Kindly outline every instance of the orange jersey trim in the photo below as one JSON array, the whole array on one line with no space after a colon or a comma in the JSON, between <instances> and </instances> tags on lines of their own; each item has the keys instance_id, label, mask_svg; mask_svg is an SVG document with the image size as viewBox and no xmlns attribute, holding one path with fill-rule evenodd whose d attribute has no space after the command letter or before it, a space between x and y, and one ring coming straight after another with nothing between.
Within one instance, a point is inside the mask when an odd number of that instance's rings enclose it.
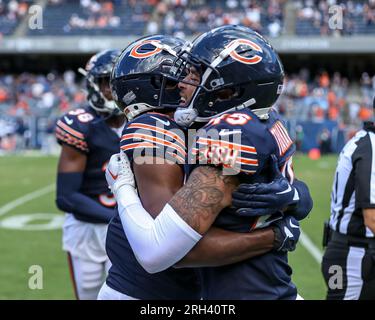
<instances>
[{"instance_id":1,"label":"orange jersey trim","mask_svg":"<svg viewBox=\"0 0 375 320\"><path fill-rule=\"evenodd\" d=\"M166 141L148 134L134 133L129 133L131 134L126 134L122 136L121 141L122 142L125 140L139 139L143 139L143 140L152 142L165 146L174 148L184 156L186 155L186 151L178 145L172 142Z\"/></svg>"},{"instance_id":2,"label":"orange jersey trim","mask_svg":"<svg viewBox=\"0 0 375 320\"><path fill-rule=\"evenodd\" d=\"M83 140L84 139L84 135L81 133L71 128L63 122L60 120L58 120L57 125L65 131L78 138Z\"/></svg>"},{"instance_id":3,"label":"orange jersey trim","mask_svg":"<svg viewBox=\"0 0 375 320\"><path fill-rule=\"evenodd\" d=\"M147 129L158 133L161 133L170 137L174 139L181 144L182 147L185 147L185 142L176 134L167 130L154 126L146 124L136 123L128 125L128 128Z\"/></svg>"}]
</instances>

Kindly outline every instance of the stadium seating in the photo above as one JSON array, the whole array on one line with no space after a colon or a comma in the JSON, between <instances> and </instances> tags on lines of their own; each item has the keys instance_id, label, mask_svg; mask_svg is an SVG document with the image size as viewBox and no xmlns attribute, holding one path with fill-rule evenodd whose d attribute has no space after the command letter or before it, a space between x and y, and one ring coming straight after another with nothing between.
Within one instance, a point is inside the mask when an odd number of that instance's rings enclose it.
<instances>
[{"instance_id":1,"label":"stadium seating","mask_svg":"<svg viewBox=\"0 0 375 320\"><path fill-rule=\"evenodd\" d=\"M84 1L64 0L50 0L43 11L43 29L28 30L27 35L31 36L102 35L120 36L129 35L142 35L150 24L155 24L157 28L148 33L161 33L185 35L189 36L204 32L211 28L224 24L231 23L242 24L250 26L266 35L278 35L282 32L283 24L283 6L277 1L251 1L245 2L237 0L219 1L208 0L204 1L194 1L168 2L160 0L151 1L113 0L88 0ZM102 14L105 6L113 7L112 12ZM94 4L94 7L83 6L84 2ZM96 3L100 7L95 7Z\"/></svg>"},{"instance_id":2,"label":"stadium seating","mask_svg":"<svg viewBox=\"0 0 375 320\"><path fill-rule=\"evenodd\" d=\"M92 36L103 35L117 36L136 35L142 35L145 27L145 23L150 14L150 7L145 4L136 4L139 13L134 13L133 8L128 1L103 1L99 2L101 7L98 12L94 12L82 6L79 1L65 0L55 4L50 2L44 10L44 26L42 30L29 30L27 35L34 36L48 35L59 36L75 36L88 35ZM109 6L107 13L102 13L104 6Z\"/></svg>"},{"instance_id":3,"label":"stadium seating","mask_svg":"<svg viewBox=\"0 0 375 320\"><path fill-rule=\"evenodd\" d=\"M26 34L30 36L103 35L118 36L131 35L135 36L147 33L164 33L182 36L193 36L214 27L229 23L246 25L251 27L265 35L276 37L285 32L285 10L291 10L291 6L284 6L288 2L294 4L295 12L295 23L294 34L301 36L375 34L375 8L371 1L360 0L355 2L344 0L336 1L342 8L344 19L343 29L334 30L329 27L329 20L331 16L329 12L329 1L297 0L249 0L245 1L235 0L187 0L183 1L143 0L139 1L131 0L48 0L43 10L43 29L26 29ZM10 0L3 0L0 5L0 35L11 35L25 15L25 4L30 6L34 1L29 0L20 0L11 2L22 6L22 13L9 7Z\"/></svg>"},{"instance_id":4,"label":"stadium seating","mask_svg":"<svg viewBox=\"0 0 375 320\"><path fill-rule=\"evenodd\" d=\"M4 0L0 2L0 38L3 34L3 36L11 35L24 16L26 15L28 7L34 2L30 0L17 0L19 1L13 0L14 1L8 0Z\"/></svg>"},{"instance_id":5,"label":"stadium seating","mask_svg":"<svg viewBox=\"0 0 375 320\"><path fill-rule=\"evenodd\" d=\"M330 18L338 11L334 8L330 11L330 3L334 3L327 0L320 1L304 0L294 0L297 18L295 30L296 34L301 36L338 35L350 35L373 34L375 33L375 4L370 1L361 0L359 1L351 1L345 0L335 1L336 5L340 6L343 19L342 28L335 29L330 27L329 24Z\"/></svg>"}]
</instances>

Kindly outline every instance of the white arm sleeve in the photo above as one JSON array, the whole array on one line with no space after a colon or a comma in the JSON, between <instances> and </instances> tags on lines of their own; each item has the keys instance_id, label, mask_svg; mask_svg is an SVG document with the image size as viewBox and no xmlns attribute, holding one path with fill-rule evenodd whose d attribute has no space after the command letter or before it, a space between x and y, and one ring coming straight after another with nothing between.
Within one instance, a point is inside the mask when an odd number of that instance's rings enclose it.
<instances>
[{"instance_id":1,"label":"white arm sleeve","mask_svg":"<svg viewBox=\"0 0 375 320\"><path fill-rule=\"evenodd\" d=\"M162 271L172 266L184 257L195 245L200 240L202 236L189 226L174 210L168 203L154 220L149 213L144 209L138 196L134 188L124 184L116 193L118 208L119 213L124 231L135 255L138 261L148 273L154 273Z\"/></svg>"}]
</instances>

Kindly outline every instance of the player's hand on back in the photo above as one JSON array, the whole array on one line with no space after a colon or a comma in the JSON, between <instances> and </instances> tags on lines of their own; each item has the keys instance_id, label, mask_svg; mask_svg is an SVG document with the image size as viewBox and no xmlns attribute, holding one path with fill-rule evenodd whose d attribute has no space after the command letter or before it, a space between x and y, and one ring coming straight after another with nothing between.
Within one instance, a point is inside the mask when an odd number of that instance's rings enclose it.
<instances>
[{"instance_id":1,"label":"player's hand on back","mask_svg":"<svg viewBox=\"0 0 375 320\"><path fill-rule=\"evenodd\" d=\"M132 171L130 163L127 156L124 152L120 152L120 153L112 155L107 167L105 174L108 185L115 197L117 192L121 186L126 185L130 186L135 188L135 184L134 175Z\"/></svg>"},{"instance_id":2,"label":"player's hand on back","mask_svg":"<svg viewBox=\"0 0 375 320\"><path fill-rule=\"evenodd\" d=\"M236 208L236 212L238 215L251 217L256 216L271 215L277 211L282 210L298 201L294 199L296 190L281 173L278 166L278 162L276 156L272 155L272 163L271 167L273 179L270 183L241 184L232 195L232 206Z\"/></svg>"},{"instance_id":3,"label":"player's hand on back","mask_svg":"<svg viewBox=\"0 0 375 320\"><path fill-rule=\"evenodd\" d=\"M271 225L275 234L274 249L277 251L285 252L294 251L295 249L301 233L299 222L292 216L284 216L283 218L276 221Z\"/></svg>"}]
</instances>

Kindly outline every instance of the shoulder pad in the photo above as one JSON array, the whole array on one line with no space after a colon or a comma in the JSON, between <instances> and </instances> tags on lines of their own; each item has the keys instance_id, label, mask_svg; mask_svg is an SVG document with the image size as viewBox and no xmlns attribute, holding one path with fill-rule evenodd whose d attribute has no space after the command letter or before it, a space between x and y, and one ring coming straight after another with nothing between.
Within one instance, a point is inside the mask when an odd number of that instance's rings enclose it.
<instances>
[{"instance_id":1,"label":"shoulder pad","mask_svg":"<svg viewBox=\"0 0 375 320\"><path fill-rule=\"evenodd\" d=\"M140 156L148 156L150 157L166 159L173 162L181 164L185 163L186 152L184 131L175 123L175 121L166 115L157 113L146 113L129 122L124 128L120 144L122 150L126 152L130 160Z\"/></svg>"},{"instance_id":2,"label":"shoulder pad","mask_svg":"<svg viewBox=\"0 0 375 320\"><path fill-rule=\"evenodd\" d=\"M60 144L63 143L67 144L85 153L89 151L88 145L86 139L89 129L90 122L94 120L96 116L92 113L90 109L80 108L70 111L64 115L57 121L56 126L55 132L57 140Z\"/></svg>"}]
</instances>

